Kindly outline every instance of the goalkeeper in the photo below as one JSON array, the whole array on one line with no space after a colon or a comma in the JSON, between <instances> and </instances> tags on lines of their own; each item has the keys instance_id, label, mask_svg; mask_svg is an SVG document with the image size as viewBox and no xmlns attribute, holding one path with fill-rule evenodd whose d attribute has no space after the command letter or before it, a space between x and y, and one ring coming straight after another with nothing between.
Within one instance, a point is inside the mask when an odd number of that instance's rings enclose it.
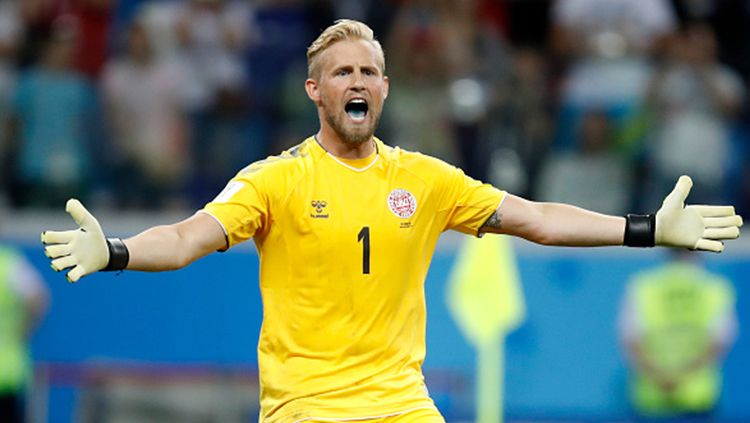
<instances>
[{"instance_id":1,"label":"goalkeeper","mask_svg":"<svg viewBox=\"0 0 750 423\"><path fill-rule=\"evenodd\" d=\"M71 283L100 270L164 271L178 269L217 250L224 250L252 238L258 248L260 260L260 287L265 312L258 348L261 391L261 422L284 423L326 421L444 422L425 388L421 367L425 356L425 311L424 281L439 234L450 229L477 236L487 233L508 234L546 245L573 246L664 246L722 252L724 240L737 238L742 221L731 206L684 206L693 182L683 175L655 215L608 216L565 204L529 201L473 179L440 160L390 146L373 136L389 89L382 49L369 27L359 22L342 19L327 29L308 47L308 75L304 90L317 109L320 126L318 132L290 150L251 165L239 172L219 195L199 212L179 223L154 227L125 240L106 238L98 221L76 200L69 200L66 209L80 228L72 230L43 232L42 241L53 268L66 272Z\"/></svg>"}]
</instances>

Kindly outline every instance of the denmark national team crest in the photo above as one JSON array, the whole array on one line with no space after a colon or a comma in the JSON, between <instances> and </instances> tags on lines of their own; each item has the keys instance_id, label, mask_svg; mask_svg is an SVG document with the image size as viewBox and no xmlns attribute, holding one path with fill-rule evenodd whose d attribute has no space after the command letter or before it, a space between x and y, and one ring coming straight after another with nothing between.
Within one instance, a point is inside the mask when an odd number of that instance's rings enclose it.
<instances>
[{"instance_id":1,"label":"denmark national team crest","mask_svg":"<svg viewBox=\"0 0 750 423\"><path fill-rule=\"evenodd\" d=\"M415 213L417 206L416 198L408 191L403 189L394 189L389 195L387 200L390 210L397 216L401 218L409 218Z\"/></svg>"}]
</instances>

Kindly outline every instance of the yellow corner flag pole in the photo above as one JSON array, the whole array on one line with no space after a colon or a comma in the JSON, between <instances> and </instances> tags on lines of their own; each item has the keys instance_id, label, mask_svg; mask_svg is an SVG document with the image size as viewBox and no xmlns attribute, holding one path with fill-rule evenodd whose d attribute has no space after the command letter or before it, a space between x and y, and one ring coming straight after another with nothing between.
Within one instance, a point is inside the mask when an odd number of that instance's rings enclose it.
<instances>
[{"instance_id":1,"label":"yellow corner flag pole","mask_svg":"<svg viewBox=\"0 0 750 423\"><path fill-rule=\"evenodd\" d=\"M477 349L476 388L476 423L501 423L503 419L503 379L504 375L503 343L505 334L520 325L525 317L525 306L514 253L511 241L506 236L491 236L484 238L468 238L461 247L450 276L446 299L452 316L465 337Z\"/></svg>"},{"instance_id":2,"label":"yellow corner flag pole","mask_svg":"<svg viewBox=\"0 0 750 423\"><path fill-rule=\"evenodd\" d=\"M476 388L475 409L477 423L502 423L504 414L503 399L503 379L504 372L503 339L480 346L477 353L476 378Z\"/></svg>"}]
</instances>

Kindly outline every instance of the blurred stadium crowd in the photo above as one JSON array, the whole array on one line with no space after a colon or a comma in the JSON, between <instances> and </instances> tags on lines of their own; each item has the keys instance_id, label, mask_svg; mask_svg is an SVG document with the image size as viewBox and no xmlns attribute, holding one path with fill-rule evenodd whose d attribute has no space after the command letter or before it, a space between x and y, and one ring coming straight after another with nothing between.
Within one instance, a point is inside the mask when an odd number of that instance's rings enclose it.
<instances>
[{"instance_id":1,"label":"blurred stadium crowd","mask_svg":"<svg viewBox=\"0 0 750 423\"><path fill-rule=\"evenodd\" d=\"M391 87L378 135L389 144L434 155L463 168L468 174L529 198L569 202L607 213L654 210L680 174L689 173L696 183L690 201L736 203L740 213L750 211L750 111L745 98L750 71L750 2L737 0L131 0L0 0L0 204L15 209L59 208L72 195L95 207L141 210L187 209L201 206L219 192L226 181L245 165L295 144L317 130L317 114L302 89L306 73L305 49L320 31L336 18L347 17L367 21L385 47Z\"/></svg>"}]
</instances>

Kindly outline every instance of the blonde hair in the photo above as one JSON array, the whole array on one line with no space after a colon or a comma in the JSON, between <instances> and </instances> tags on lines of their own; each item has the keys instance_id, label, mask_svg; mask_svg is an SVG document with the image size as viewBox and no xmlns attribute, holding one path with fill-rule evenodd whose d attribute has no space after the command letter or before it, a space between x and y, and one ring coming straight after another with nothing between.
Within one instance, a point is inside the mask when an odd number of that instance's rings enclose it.
<instances>
[{"instance_id":1,"label":"blonde hair","mask_svg":"<svg viewBox=\"0 0 750 423\"><path fill-rule=\"evenodd\" d=\"M319 59L321 54L332 45L340 41L347 40L363 40L371 43L379 54L381 71L385 72L385 62L383 49L379 41L375 39L373 30L365 24L356 20L344 19L339 19L332 25L325 29L311 45L307 48L308 74L309 78L318 79L320 72L320 66Z\"/></svg>"}]
</instances>

